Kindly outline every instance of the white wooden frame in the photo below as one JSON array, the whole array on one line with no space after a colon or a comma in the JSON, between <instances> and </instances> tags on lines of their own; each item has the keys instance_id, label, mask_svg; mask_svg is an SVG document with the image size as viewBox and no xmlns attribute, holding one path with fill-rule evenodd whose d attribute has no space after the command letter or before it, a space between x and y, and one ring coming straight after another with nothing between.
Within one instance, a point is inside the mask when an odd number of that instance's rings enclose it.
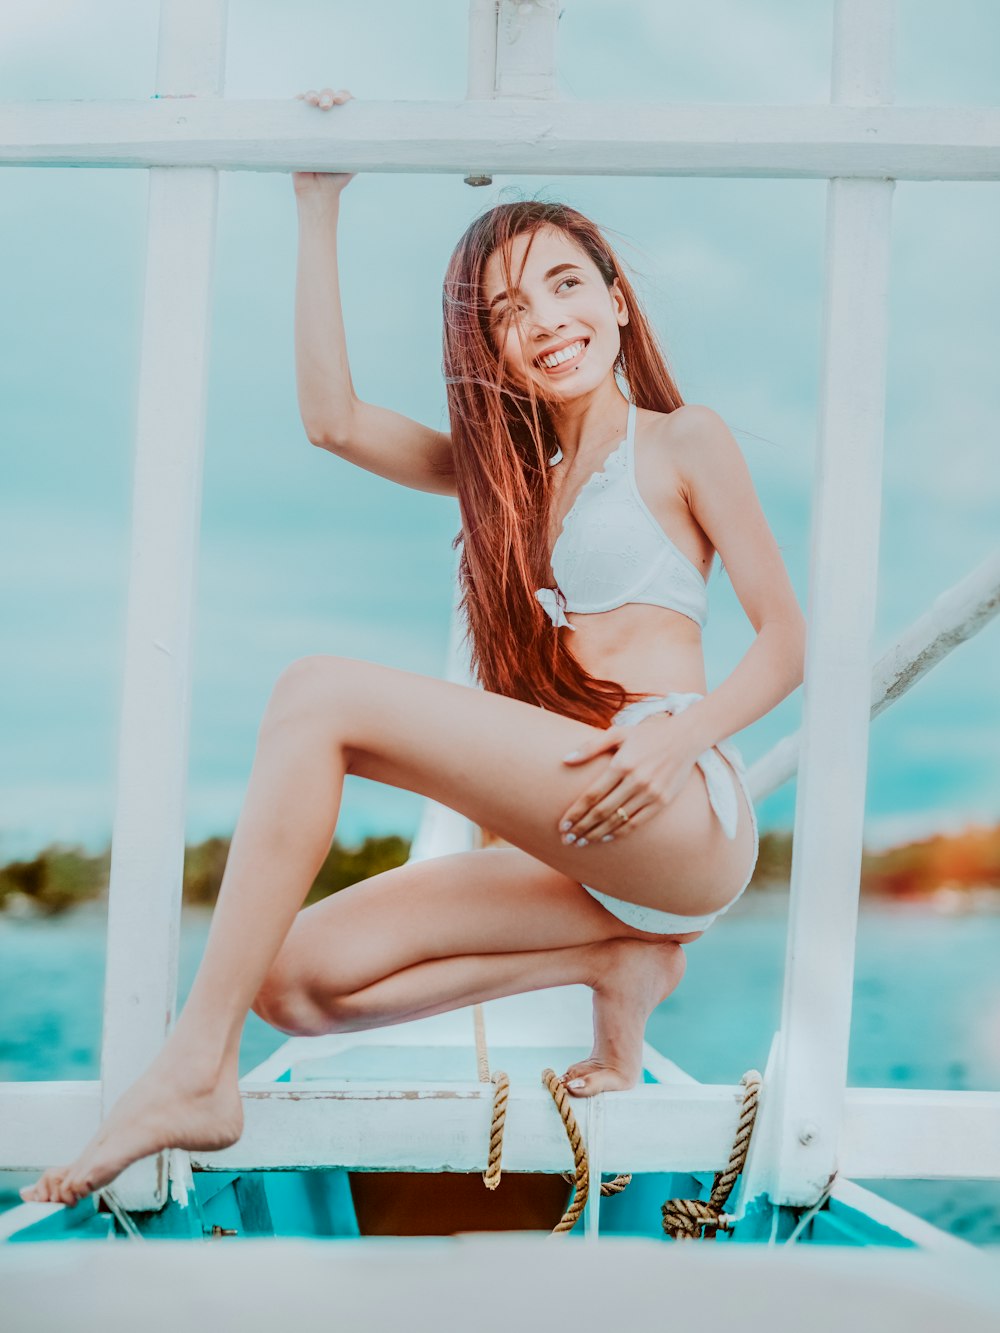
<instances>
[{"instance_id":1,"label":"white wooden frame","mask_svg":"<svg viewBox=\"0 0 1000 1333\"><path fill-rule=\"evenodd\" d=\"M301 103L221 101L226 0L162 0L156 101L0 104L0 164L150 167L150 202L125 679L111 891L102 1083L0 1085L0 1168L39 1167L75 1151L105 1107L156 1053L171 1023L175 999L193 607L205 400L205 363L218 169L452 172L480 181L495 173L829 177L820 442L815 480L802 735L755 767L763 789L800 771L782 1024L771 1052L742 1200L764 1191L777 1203L810 1205L834 1170L866 1176L1000 1176L1000 1094L846 1088L846 1078L869 720L906 685L897 658L926 667L997 612L997 563L975 574L975 599L958 590L871 672L878 549L891 199L895 179L1000 179L1000 110L993 108L896 108L889 106L894 0L836 0L831 105L759 107L560 102L554 96L555 1L471 0L469 98L465 103L351 103L329 119L313 116ZM728 1150L740 1090L678 1084L611 1099L603 1109L602 1169L717 1168ZM250 1166L280 1161L290 1119L339 1094L336 1088L258 1090L245 1084L249 1131L225 1160ZM163 1157L131 1167L118 1190L128 1207L159 1207L167 1197ZM470 843L467 821L431 806L413 853L427 856ZM466 1096L451 1087L452 1129L475 1131L462 1162L482 1167L483 1091L470 1085ZM549 1167L546 1147L530 1150L515 1124L530 1124L539 1096L514 1092L510 1160ZM424 1169L456 1160L429 1117L417 1138L406 1128L408 1162ZM346 1153L321 1117L305 1148L309 1161L343 1161ZM414 1106L395 1089L376 1090L394 1124ZM347 1123L360 1127L376 1108L366 1099ZM365 1139L367 1164L379 1165L377 1142Z\"/></svg>"}]
</instances>

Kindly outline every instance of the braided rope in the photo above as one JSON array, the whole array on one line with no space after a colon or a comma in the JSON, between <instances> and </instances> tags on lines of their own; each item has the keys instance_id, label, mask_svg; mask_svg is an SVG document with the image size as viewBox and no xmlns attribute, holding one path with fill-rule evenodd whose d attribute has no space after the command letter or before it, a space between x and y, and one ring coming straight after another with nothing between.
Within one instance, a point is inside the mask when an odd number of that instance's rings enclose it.
<instances>
[{"instance_id":1,"label":"braided rope","mask_svg":"<svg viewBox=\"0 0 1000 1333\"><path fill-rule=\"evenodd\" d=\"M742 1077L741 1082L745 1088L736 1135L727 1166L715 1175L709 1199L671 1199L662 1204L663 1230L676 1240L705 1238L714 1239L718 1229L731 1230L723 1208L745 1163L756 1115L762 1078L758 1070L749 1070Z\"/></svg>"},{"instance_id":2,"label":"braided rope","mask_svg":"<svg viewBox=\"0 0 1000 1333\"><path fill-rule=\"evenodd\" d=\"M631 1173L617 1175L611 1180L601 1182L601 1194L603 1198L623 1192L631 1181L632 1177ZM575 1180L575 1174L570 1172L564 1172L561 1177L568 1183L572 1184Z\"/></svg>"},{"instance_id":3,"label":"braided rope","mask_svg":"<svg viewBox=\"0 0 1000 1333\"><path fill-rule=\"evenodd\" d=\"M501 1162L506 1115L509 1096L509 1079L505 1072L497 1071L490 1075L486 1038L484 1014L481 1004L475 1004L473 1012L476 1045L478 1074L480 1082L490 1082L494 1084L493 1104L487 1166L483 1173L484 1185L494 1191L499 1185L501 1178Z\"/></svg>"},{"instance_id":4,"label":"braided rope","mask_svg":"<svg viewBox=\"0 0 1000 1333\"><path fill-rule=\"evenodd\" d=\"M494 1190L498 1187L501 1177L501 1161L505 1123L509 1093L509 1078L504 1072L496 1071L491 1078L495 1086L487 1168L483 1173L484 1184L489 1190Z\"/></svg>"},{"instance_id":5,"label":"braided rope","mask_svg":"<svg viewBox=\"0 0 1000 1333\"><path fill-rule=\"evenodd\" d=\"M484 1016L481 1004L476 1004L473 1009L478 1075L480 1081L494 1083L493 1105L487 1166L483 1173L484 1185L494 1191L500 1183L503 1140L509 1094L509 1078L503 1071L495 1071L490 1075ZM553 1235L572 1229L585 1207L589 1193L589 1159L571 1104L572 1100L553 1070L545 1069L542 1079L552 1096L562 1119L574 1157L575 1171L564 1175L564 1179L575 1185L575 1192L569 1208L554 1230ZM632 1180L631 1174L621 1174L599 1186L601 1195L606 1197L622 1192Z\"/></svg>"},{"instance_id":6,"label":"braided rope","mask_svg":"<svg viewBox=\"0 0 1000 1333\"><path fill-rule=\"evenodd\" d=\"M552 1096L563 1123L574 1158L574 1176L575 1192L569 1206L551 1234L560 1234L570 1231L575 1225L583 1211L589 1195L590 1180L589 1161L585 1145L571 1105L570 1095L551 1068L546 1068L542 1074L542 1080Z\"/></svg>"}]
</instances>

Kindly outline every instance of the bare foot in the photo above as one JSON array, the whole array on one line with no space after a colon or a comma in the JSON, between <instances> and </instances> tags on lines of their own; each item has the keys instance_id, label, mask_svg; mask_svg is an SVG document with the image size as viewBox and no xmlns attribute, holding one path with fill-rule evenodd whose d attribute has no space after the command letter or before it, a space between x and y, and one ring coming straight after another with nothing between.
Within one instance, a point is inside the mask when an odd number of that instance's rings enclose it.
<instances>
[{"instance_id":1,"label":"bare foot","mask_svg":"<svg viewBox=\"0 0 1000 1333\"><path fill-rule=\"evenodd\" d=\"M660 944L621 938L596 947L598 973L593 989L595 1043L591 1056L571 1066L560 1080L574 1096L587 1097L603 1091L622 1090L635 1086L642 1072L642 1044L648 1016L680 983L686 968L686 957L681 946L673 942Z\"/></svg>"},{"instance_id":2,"label":"bare foot","mask_svg":"<svg viewBox=\"0 0 1000 1333\"><path fill-rule=\"evenodd\" d=\"M51 1202L75 1205L80 1199L105 1186L134 1161L170 1147L202 1151L218 1150L235 1142L243 1131L243 1112L235 1075L224 1079L201 1078L162 1056L124 1093L79 1157L71 1165L48 1168L35 1184L20 1190L24 1201Z\"/></svg>"}]
</instances>

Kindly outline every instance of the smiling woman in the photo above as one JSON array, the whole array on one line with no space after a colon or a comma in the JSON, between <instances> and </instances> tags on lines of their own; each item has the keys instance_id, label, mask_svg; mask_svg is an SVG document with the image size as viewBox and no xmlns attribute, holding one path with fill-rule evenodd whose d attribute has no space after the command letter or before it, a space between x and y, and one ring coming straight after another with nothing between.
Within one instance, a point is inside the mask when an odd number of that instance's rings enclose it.
<instances>
[{"instance_id":1,"label":"smiling woman","mask_svg":"<svg viewBox=\"0 0 1000 1333\"><path fill-rule=\"evenodd\" d=\"M802 680L804 621L737 444L712 409L684 406L627 276L597 226L570 207L533 202L500 205L477 217L456 246L444 280L444 360L451 428L448 436L357 398L351 379L339 299L335 228L348 175L293 173L300 220L296 345L300 408L309 439L358 465L418 489L457 495L462 516L460 578L478 689L342 657L305 657L282 672L265 713L243 809L232 842L202 964L178 1022L153 1064L124 1095L74 1164L48 1170L25 1198L72 1201L110 1182L128 1163L166 1147L220 1149L243 1132L236 1073L240 1033L249 1008L291 1034L343 1032L395 1023L522 991L581 982L594 990L594 1051L562 1076L576 1096L631 1087L639 1077L645 1020L685 974L683 949L744 891L757 860L757 826L738 751L724 740L784 699ZM332 841L348 773L419 793L498 833L509 845L406 863L300 911ZM704 577L718 549L757 637L730 679L706 696L700 637L706 602ZM549 588L563 621L537 595L554 562L570 589ZM326 111L351 95L326 89L303 98Z\"/></svg>"}]
</instances>

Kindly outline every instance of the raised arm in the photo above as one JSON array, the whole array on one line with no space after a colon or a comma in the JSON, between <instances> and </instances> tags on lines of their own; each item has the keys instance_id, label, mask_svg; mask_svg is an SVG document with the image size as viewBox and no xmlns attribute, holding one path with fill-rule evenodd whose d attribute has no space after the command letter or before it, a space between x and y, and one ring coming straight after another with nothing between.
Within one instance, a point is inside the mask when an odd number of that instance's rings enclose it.
<instances>
[{"instance_id":1,"label":"raised arm","mask_svg":"<svg viewBox=\"0 0 1000 1333\"><path fill-rule=\"evenodd\" d=\"M295 317L295 343L298 398L303 425L310 441L365 469L415 489L453 496L457 494L450 437L386 408L362 401L355 393L349 365L341 304L337 257L337 231L341 194L351 175L298 172L292 174L298 208L299 240ZM325 92L302 95L314 105L324 107L351 95Z\"/></svg>"}]
</instances>

